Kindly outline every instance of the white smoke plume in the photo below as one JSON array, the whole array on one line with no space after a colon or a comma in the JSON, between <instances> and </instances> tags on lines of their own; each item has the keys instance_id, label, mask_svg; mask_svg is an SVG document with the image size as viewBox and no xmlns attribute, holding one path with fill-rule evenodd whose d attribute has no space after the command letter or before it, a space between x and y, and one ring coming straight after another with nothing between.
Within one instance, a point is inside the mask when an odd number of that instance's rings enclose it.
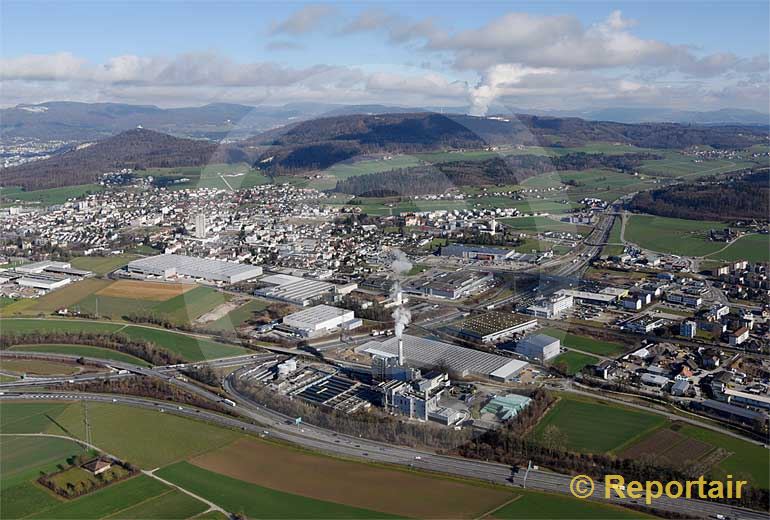
<instances>
[{"instance_id":1,"label":"white smoke plume","mask_svg":"<svg viewBox=\"0 0 770 520\"><path fill-rule=\"evenodd\" d=\"M395 309L392 315L395 322L395 334L397 338L401 338L404 330L409 323L411 319L411 313L406 307L400 306Z\"/></svg>"},{"instance_id":2,"label":"white smoke plume","mask_svg":"<svg viewBox=\"0 0 770 520\"><path fill-rule=\"evenodd\" d=\"M406 273L412 269L412 263L408 259L407 255L402 251L396 248L392 249L392 253L394 257L394 260L391 264L391 269L397 276L402 275Z\"/></svg>"},{"instance_id":3,"label":"white smoke plume","mask_svg":"<svg viewBox=\"0 0 770 520\"><path fill-rule=\"evenodd\" d=\"M514 93L517 86L528 77L545 74L554 74L557 70L549 68L537 68L524 66L517 64L498 64L486 70L478 84L469 90L470 111L471 115L482 116L486 115L490 106L495 99L501 96Z\"/></svg>"},{"instance_id":4,"label":"white smoke plume","mask_svg":"<svg viewBox=\"0 0 770 520\"><path fill-rule=\"evenodd\" d=\"M395 322L395 331L396 337L401 338L404 330L411 320L411 314L409 310L403 306L401 299L401 285L398 278L412 269L412 264L403 251L393 248L392 253L395 259L391 264L391 268L396 278L391 289L391 297L398 305L392 315Z\"/></svg>"}]
</instances>

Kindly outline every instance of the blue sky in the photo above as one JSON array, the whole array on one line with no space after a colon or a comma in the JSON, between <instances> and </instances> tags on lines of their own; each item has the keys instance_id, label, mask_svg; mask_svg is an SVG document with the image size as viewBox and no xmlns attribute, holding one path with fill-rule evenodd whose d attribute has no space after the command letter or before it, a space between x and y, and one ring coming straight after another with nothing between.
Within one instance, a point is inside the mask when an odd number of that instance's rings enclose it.
<instances>
[{"instance_id":1,"label":"blue sky","mask_svg":"<svg viewBox=\"0 0 770 520\"><path fill-rule=\"evenodd\" d=\"M0 14L3 103L38 102L57 96L72 100L144 102L165 105L194 105L214 101L278 104L291 101L374 102L405 104L473 106L481 112L493 104L559 108L670 105L674 108L707 109L736 106L767 111L769 20L768 2L665 2L661 1L589 2L540 2L300 3L178 1L138 2L2 1Z\"/></svg>"}]
</instances>

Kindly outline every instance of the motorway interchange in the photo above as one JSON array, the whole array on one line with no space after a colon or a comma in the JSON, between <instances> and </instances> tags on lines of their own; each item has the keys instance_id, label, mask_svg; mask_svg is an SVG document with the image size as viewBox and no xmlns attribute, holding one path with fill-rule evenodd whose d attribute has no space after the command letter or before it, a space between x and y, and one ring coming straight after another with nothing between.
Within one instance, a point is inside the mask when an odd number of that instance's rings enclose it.
<instances>
[{"instance_id":1,"label":"motorway interchange","mask_svg":"<svg viewBox=\"0 0 770 520\"><path fill-rule=\"evenodd\" d=\"M312 450L352 459L405 466L419 470L442 473L491 482L497 484L565 494L570 494L570 476L539 469L513 468L507 465L440 455L430 451L386 444L362 438L353 437L304 423L300 425L295 424L295 419L258 405L234 389L232 381L254 364L275 355L258 354L210 361L212 368L232 367L233 371L224 378L222 386L230 401L236 404L233 409L239 418L197 408L184 404L123 395L110 395L46 390L48 385L102 378L124 377L132 374L148 377L157 377L215 403L224 401L222 397L191 382L176 377L178 366L146 368L119 362L108 362L113 371L76 376L44 378L0 384L0 400L86 400L132 406L185 416L299 445ZM673 499L662 497L654 501L654 508L686 515L752 519L766 519L768 514L713 502L688 499ZM593 498L604 501L604 488L597 482ZM613 497L609 501L622 505L644 502ZM51 360L74 360L73 356L45 354ZM103 360L85 358L88 363L104 364ZM6 352L1 355L5 357L12 353Z\"/></svg>"}]
</instances>

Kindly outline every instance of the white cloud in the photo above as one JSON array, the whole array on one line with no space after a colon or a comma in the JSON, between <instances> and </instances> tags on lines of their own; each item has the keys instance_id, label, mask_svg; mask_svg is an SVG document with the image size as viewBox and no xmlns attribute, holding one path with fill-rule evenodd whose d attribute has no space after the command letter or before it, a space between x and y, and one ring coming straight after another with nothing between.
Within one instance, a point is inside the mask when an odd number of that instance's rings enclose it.
<instances>
[{"instance_id":1,"label":"white cloud","mask_svg":"<svg viewBox=\"0 0 770 520\"><path fill-rule=\"evenodd\" d=\"M282 22L274 23L270 31L273 35L280 34L299 35L315 31L322 27L326 19L336 13L337 9L331 5L320 4L305 6L295 12Z\"/></svg>"}]
</instances>

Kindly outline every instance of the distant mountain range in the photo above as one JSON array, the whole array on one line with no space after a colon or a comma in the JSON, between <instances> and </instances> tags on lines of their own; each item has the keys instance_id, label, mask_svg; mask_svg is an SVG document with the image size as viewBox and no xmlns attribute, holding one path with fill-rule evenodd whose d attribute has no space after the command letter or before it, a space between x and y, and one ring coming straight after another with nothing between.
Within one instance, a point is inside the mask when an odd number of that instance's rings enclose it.
<instances>
[{"instance_id":1,"label":"distant mountain range","mask_svg":"<svg viewBox=\"0 0 770 520\"><path fill-rule=\"evenodd\" d=\"M0 110L0 134L5 138L87 141L107 137L139 126L180 137L205 138L216 140L239 140L254 136L266 131L297 122L320 117L355 115L399 114L421 112L432 112L449 115L464 115L468 110L464 107L404 107L380 105L347 105L316 103L294 103L281 106L252 106L218 103L195 107L162 109L156 106L109 103L49 102L33 105L20 105ZM540 111L496 106L491 112L507 118L513 117L513 112L552 117L577 117L590 120L629 123L652 122L672 122L703 125L724 124L769 125L770 116L752 110L728 109L706 112L680 111L658 108L613 108L579 111Z\"/></svg>"},{"instance_id":2,"label":"distant mountain range","mask_svg":"<svg viewBox=\"0 0 770 520\"><path fill-rule=\"evenodd\" d=\"M0 170L0 186L20 186L30 190L89 183L97 179L100 174L125 168L139 169L157 167L197 166L208 164L249 162L270 175L299 173L326 168L336 163L368 154L391 154L453 149L479 149L490 146L505 145L572 147L591 142L623 143L643 148L680 149L695 145L707 145L717 148L742 148L767 140L768 128L756 126L692 126L667 123L628 124L602 121L588 121L577 118L555 118L520 114L512 117L486 117L421 112L360 115L340 115L296 122L247 139L219 144L211 140L182 138L143 128L136 128L89 143L85 143L46 159ZM113 106L107 106L110 113L133 117L142 112L134 107L126 113ZM237 106L208 106L209 113L237 112ZM187 109L175 109L180 120L192 120ZM158 108L145 106L145 114L156 115Z\"/></svg>"},{"instance_id":3,"label":"distant mountain range","mask_svg":"<svg viewBox=\"0 0 770 520\"><path fill-rule=\"evenodd\" d=\"M0 186L20 186L28 190L32 190L91 183L98 179L100 174L125 168L140 169L161 167L200 166L212 163L237 163L250 160L248 155L239 148L218 144L211 141L180 138L145 129L133 129L91 144L86 144L47 159L0 170Z\"/></svg>"}]
</instances>

